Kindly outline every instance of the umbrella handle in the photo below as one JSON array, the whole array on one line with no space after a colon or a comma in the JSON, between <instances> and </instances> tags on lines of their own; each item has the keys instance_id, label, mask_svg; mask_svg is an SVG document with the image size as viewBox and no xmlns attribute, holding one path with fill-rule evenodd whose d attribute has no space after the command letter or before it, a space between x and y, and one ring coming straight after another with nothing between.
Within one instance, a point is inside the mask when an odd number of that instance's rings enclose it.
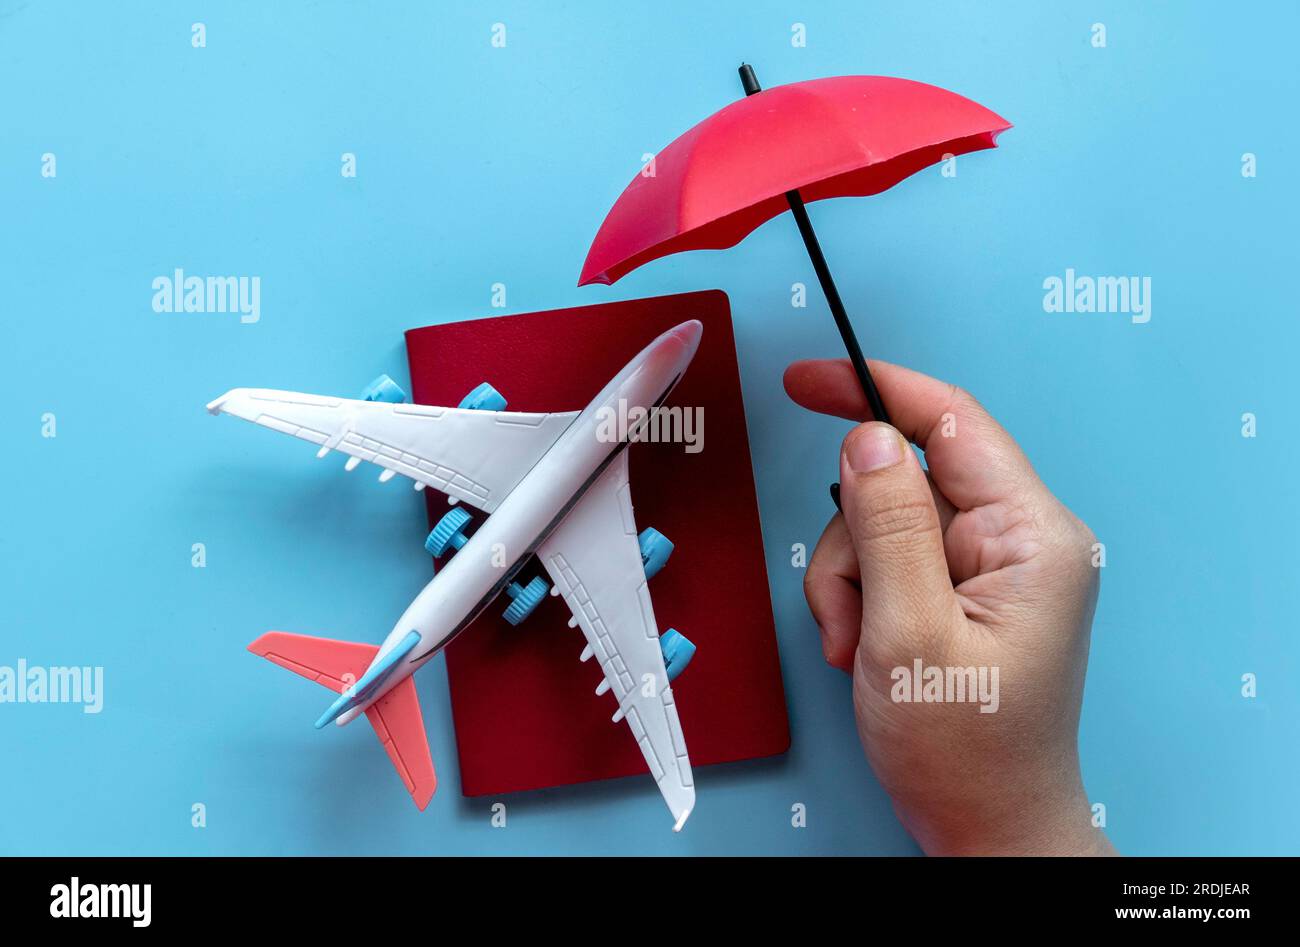
<instances>
[{"instance_id":1,"label":"umbrella handle","mask_svg":"<svg viewBox=\"0 0 1300 947\"><path fill-rule=\"evenodd\" d=\"M875 420L891 423L888 414L868 368L860 345L848 317L802 199L797 190L791 190L785 195L840 334L851 364L858 379ZM749 64L742 64L738 70L746 96L758 93L761 89L753 69Z\"/></svg>"}]
</instances>

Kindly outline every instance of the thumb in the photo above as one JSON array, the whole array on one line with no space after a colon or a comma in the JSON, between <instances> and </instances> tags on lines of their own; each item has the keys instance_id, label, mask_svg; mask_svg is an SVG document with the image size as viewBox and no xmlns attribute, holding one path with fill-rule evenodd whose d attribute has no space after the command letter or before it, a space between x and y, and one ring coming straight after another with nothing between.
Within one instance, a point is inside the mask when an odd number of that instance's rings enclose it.
<instances>
[{"instance_id":1,"label":"thumb","mask_svg":"<svg viewBox=\"0 0 1300 947\"><path fill-rule=\"evenodd\" d=\"M956 600L947 566L939 517L927 478L914 452L900 433L887 423L873 422L860 425L846 437L841 454L841 506L858 557L863 589L863 640L901 639L911 641L948 627Z\"/></svg>"}]
</instances>

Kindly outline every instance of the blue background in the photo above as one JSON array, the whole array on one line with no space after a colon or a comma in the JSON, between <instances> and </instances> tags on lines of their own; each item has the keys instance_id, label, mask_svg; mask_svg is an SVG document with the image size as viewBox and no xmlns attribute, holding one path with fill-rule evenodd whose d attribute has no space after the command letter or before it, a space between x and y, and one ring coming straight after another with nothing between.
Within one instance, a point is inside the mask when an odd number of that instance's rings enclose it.
<instances>
[{"instance_id":1,"label":"blue background","mask_svg":"<svg viewBox=\"0 0 1300 947\"><path fill-rule=\"evenodd\" d=\"M0 663L104 665L106 709L96 717L69 705L0 705L0 853L916 853L857 746L847 678L825 666L789 550L818 539L844 422L811 416L786 401L779 377L788 359L841 351L790 218L776 218L731 251L684 254L646 266L614 287L575 288L580 263L605 211L649 153L739 94L735 65L748 58L766 85L831 74L875 73L921 79L973 97L1015 123L998 150L960 159L954 180L931 168L879 197L814 204L811 213L869 352L969 387L1020 440L1045 480L1108 545L1081 729L1085 783L1126 853L1295 853L1299 850L1296 413L1296 5L1255 3L1247 16L1212 3L708 3L277 4L220 2L43 4L0 1L0 256L6 319L0 357L4 436ZM442 664L417 678L444 789L418 815L364 726L314 733L324 693L248 657L243 646L267 627L377 641L429 574L422 505L415 492L311 462L311 448L206 417L203 403L236 384L350 394L382 370L406 381L402 330L419 324L716 287L732 300L794 742L784 760L701 770L699 809L678 837L648 779L510 797L508 829L489 828L489 801L460 798ZM153 313L151 281L174 270L262 277L262 319ZM1044 313L1042 280L1065 272L1152 277L1152 318ZM808 309L790 308L793 282L810 284ZM490 309L492 283L506 284L508 309ZM191 22L207 24L207 48L191 48ZM1258 698L1239 695L1244 672L1258 674ZM1258 438L1240 436L1242 413L1258 415ZM357 154L357 178L340 176L341 153ZM190 567L193 542L207 544L207 568ZM1258 155L1258 178L1241 176L1242 153ZM43 153L57 154L57 178L40 176ZM43 413L57 414L57 438L40 436ZM207 805L207 828L190 827L194 802ZM807 24L807 48L790 45L794 22ZM1094 21L1107 26L1107 48L1090 45ZM807 805L807 828L790 827L795 802ZM505 49L489 43L494 22L507 25Z\"/></svg>"}]
</instances>

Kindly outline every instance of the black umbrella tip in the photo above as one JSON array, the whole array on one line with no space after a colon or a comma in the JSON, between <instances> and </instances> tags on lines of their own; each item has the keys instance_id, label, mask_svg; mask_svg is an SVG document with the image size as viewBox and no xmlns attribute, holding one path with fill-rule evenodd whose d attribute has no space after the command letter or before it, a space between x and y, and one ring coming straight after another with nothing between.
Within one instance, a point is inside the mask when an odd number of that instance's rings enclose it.
<instances>
[{"instance_id":1,"label":"black umbrella tip","mask_svg":"<svg viewBox=\"0 0 1300 947\"><path fill-rule=\"evenodd\" d=\"M746 95L752 95L762 90L758 82L753 67L747 63L742 62L738 70L739 75Z\"/></svg>"}]
</instances>

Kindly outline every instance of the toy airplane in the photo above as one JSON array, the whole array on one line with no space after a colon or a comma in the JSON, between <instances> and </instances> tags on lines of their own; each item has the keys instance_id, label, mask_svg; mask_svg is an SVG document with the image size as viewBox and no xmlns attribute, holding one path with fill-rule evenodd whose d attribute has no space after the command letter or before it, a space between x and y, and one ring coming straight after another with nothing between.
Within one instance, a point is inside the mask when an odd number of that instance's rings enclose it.
<instances>
[{"instance_id":1,"label":"toy airplane","mask_svg":"<svg viewBox=\"0 0 1300 947\"><path fill-rule=\"evenodd\" d=\"M505 400L485 382L454 408L411 405L391 379L381 375L357 401L266 389L234 389L206 405L211 414L227 413L318 444L320 458L335 450L348 454L347 471L365 460L383 467L381 483L400 473L412 479L416 490L431 486L490 515L468 539L463 531L471 516L455 505L430 532L425 547L437 558L453 548L458 551L415 598L380 647L273 631L260 637L248 650L340 693L315 725L344 724L365 713L420 810L425 808L436 789L436 779L412 675L504 592L512 599L504 615L514 625L526 618L546 596L549 586L539 575L521 586L516 577L535 555L555 582L549 594L563 596L587 641L581 660L596 656L605 675L597 694L612 690L619 703L613 721L626 719L680 831L696 801L689 757L669 682L693 657L695 646L671 628L659 636L647 583L672 552L672 544L652 529L636 533L628 485L627 438L612 443L600 421L612 409L643 417L662 403L685 372L698 347L703 325L689 320L662 334L625 366L581 412L545 413L504 412Z\"/></svg>"}]
</instances>

